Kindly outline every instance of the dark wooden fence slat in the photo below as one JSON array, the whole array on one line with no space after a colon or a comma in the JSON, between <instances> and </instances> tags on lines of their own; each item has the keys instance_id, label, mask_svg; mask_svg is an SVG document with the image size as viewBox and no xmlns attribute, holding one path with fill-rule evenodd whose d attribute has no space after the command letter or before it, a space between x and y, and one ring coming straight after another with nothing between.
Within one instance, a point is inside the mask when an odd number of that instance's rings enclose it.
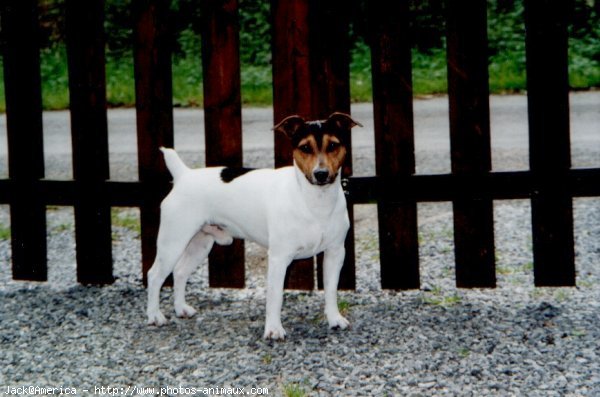
<instances>
[{"instance_id":1,"label":"dark wooden fence slat","mask_svg":"<svg viewBox=\"0 0 600 397\"><path fill-rule=\"evenodd\" d=\"M309 0L309 24L311 28L309 36L309 52L311 115L313 119L325 119L333 112L338 111L350 114L350 73L349 69L350 61L350 52L349 29L352 4L342 0ZM348 212L351 225L345 241L346 254L338 285L338 289L355 289L356 282L355 274L354 220L352 203L348 203ZM352 173L352 159L351 132L348 130L348 150L342 172L342 177L349 177ZM322 289L322 264L323 256L317 256L318 279L318 286Z\"/></svg>"},{"instance_id":2,"label":"dark wooden fence slat","mask_svg":"<svg viewBox=\"0 0 600 397\"><path fill-rule=\"evenodd\" d=\"M146 282L146 274L152 265L156 255L156 242L160 220L160 203L170 186L169 175L159 149L161 146L170 147L174 145L171 60L172 38L168 23L170 1L166 0L133 0L134 33L134 65L136 86L136 106L139 178L141 183L153 186L140 204L141 237L142 243L142 268L144 283Z\"/></svg>"},{"instance_id":3,"label":"dark wooden fence slat","mask_svg":"<svg viewBox=\"0 0 600 397\"><path fill-rule=\"evenodd\" d=\"M66 0L66 11L67 47L73 155L74 178L77 184L77 196L75 200L75 214L78 281L84 284L104 284L113 282L112 265L111 219L109 206L106 198L102 196L102 183L109 178L108 146L105 85L104 14L104 2L100 0L92 0L84 2L77 0Z\"/></svg>"},{"instance_id":4,"label":"dark wooden fence slat","mask_svg":"<svg viewBox=\"0 0 600 397\"><path fill-rule=\"evenodd\" d=\"M1 2L1 14L2 32L5 39L3 58L5 90L9 167L9 176L14 182L13 198L10 202L12 253L12 271L14 279L43 281L47 280L46 212L42 198L34 192L34 185L37 180L44 178L44 166L42 120L42 106L38 31L37 2L32 0L10 0Z\"/></svg>"},{"instance_id":5,"label":"dark wooden fence slat","mask_svg":"<svg viewBox=\"0 0 600 397\"><path fill-rule=\"evenodd\" d=\"M310 0L309 21L311 28L309 37L310 55L309 63L310 75L311 114L313 118L324 119L335 111L350 113L350 96L349 73L350 58L349 45L349 26L351 6L347 1L339 0ZM352 172L352 158L350 154L345 162L345 174L349 176Z\"/></svg>"},{"instance_id":6,"label":"dark wooden fence slat","mask_svg":"<svg viewBox=\"0 0 600 397\"><path fill-rule=\"evenodd\" d=\"M274 119L276 124L286 117L295 114L308 118L312 117L310 89L309 19L309 0L290 1L272 0L273 40L272 50L273 58L273 97ZM287 289L301 289L310 290L314 289L314 258L294 261L287 270L285 285ZM275 167L287 166L292 164L292 148L288 138L282 134L274 134Z\"/></svg>"},{"instance_id":7,"label":"dark wooden fence slat","mask_svg":"<svg viewBox=\"0 0 600 397\"><path fill-rule=\"evenodd\" d=\"M202 54L205 120L206 158L207 166L223 165L233 167L242 167L242 140L239 43L238 8L238 0L206 0L201 3L203 20L202 27ZM209 279L211 287L221 287L242 288L245 282L244 263L244 244L242 240L235 240L231 247L214 246L209 257Z\"/></svg>"},{"instance_id":8,"label":"dark wooden fence slat","mask_svg":"<svg viewBox=\"0 0 600 397\"><path fill-rule=\"evenodd\" d=\"M309 13L308 0L289 1L271 0L271 9L273 26L272 43L273 85L273 97L274 119L275 124L290 115L297 114L303 117L310 117L311 113L310 91L309 38L308 11ZM274 134L275 158L275 167L287 166L292 164L292 148L288 138L282 134Z\"/></svg>"},{"instance_id":9,"label":"dark wooden fence slat","mask_svg":"<svg viewBox=\"0 0 600 397\"><path fill-rule=\"evenodd\" d=\"M406 1L396 2L375 2L369 3L370 44L372 57L373 95L376 159L376 171L379 176L391 178L401 175L412 175L415 171L411 53L409 7ZM416 201L411 201L395 204L380 200L378 206L379 241L382 288L395 289L420 288Z\"/></svg>"},{"instance_id":10,"label":"dark wooden fence slat","mask_svg":"<svg viewBox=\"0 0 600 397\"><path fill-rule=\"evenodd\" d=\"M448 87L450 110L450 128L452 169L453 173L471 175L490 172L491 168L488 73L487 66L487 26L486 21L487 1L479 0L467 3L457 0L449 0L447 4L447 35ZM496 283L493 230L493 202L485 198L474 200L454 200L454 231L457 287L494 287Z\"/></svg>"},{"instance_id":11,"label":"dark wooden fence slat","mask_svg":"<svg viewBox=\"0 0 600 397\"><path fill-rule=\"evenodd\" d=\"M526 42L526 57L531 171L541 188L532 197L532 221L535 285L540 286L568 286L575 285L575 273L572 200L568 193L555 181L556 176L570 169L569 103L568 60L567 54L568 44L568 17L572 3L568 1L525 0Z\"/></svg>"},{"instance_id":12,"label":"dark wooden fence slat","mask_svg":"<svg viewBox=\"0 0 600 397\"><path fill-rule=\"evenodd\" d=\"M274 118L276 122L291 114L298 114L308 119L323 119L334 111L350 112L349 79L349 44L348 40L349 10L347 4L336 0L323 1L307 0L289 2L277 0L272 0L273 30L273 66ZM312 259L296 261L289 267L285 287L299 289L314 289L314 263ZM343 289L354 288L354 257L353 230L351 230L346 241L346 258L340 279L339 287ZM276 167L292 164L291 148L285 137L275 135L275 163ZM349 152L344 170L346 176L351 174L351 152ZM320 269L323 256L319 256L318 267ZM352 219L352 208L348 209Z\"/></svg>"}]
</instances>

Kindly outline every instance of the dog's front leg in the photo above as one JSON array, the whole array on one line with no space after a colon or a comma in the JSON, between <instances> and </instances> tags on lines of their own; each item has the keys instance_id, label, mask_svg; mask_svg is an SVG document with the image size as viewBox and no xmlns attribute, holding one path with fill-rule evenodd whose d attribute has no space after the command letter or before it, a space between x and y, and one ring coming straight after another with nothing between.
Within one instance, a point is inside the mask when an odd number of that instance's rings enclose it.
<instances>
[{"instance_id":1,"label":"dog's front leg","mask_svg":"<svg viewBox=\"0 0 600 397\"><path fill-rule=\"evenodd\" d=\"M285 339L286 333L281 323L281 312L283 300L283 290L286 271L292 259L288 256L275 254L270 251L269 254L267 278L266 313L266 320L264 334L264 339Z\"/></svg>"},{"instance_id":2,"label":"dog's front leg","mask_svg":"<svg viewBox=\"0 0 600 397\"><path fill-rule=\"evenodd\" d=\"M343 265L345 254L345 249L343 245L328 248L324 253L323 274L325 298L325 312L330 328L346 329L349 325L349 321L340 314L337 302L337 290L340 272Z\"/></svg>"}]
</instances>

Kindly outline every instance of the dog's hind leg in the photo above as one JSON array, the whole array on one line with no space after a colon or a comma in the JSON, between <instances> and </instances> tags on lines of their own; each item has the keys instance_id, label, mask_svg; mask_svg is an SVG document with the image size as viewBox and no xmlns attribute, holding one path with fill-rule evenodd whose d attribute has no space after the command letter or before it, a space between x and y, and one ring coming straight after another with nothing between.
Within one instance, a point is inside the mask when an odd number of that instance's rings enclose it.
<instances>
[{"instance_id":1,"label":"dog's hind leg","mask_svg":"<svg viewBox=\"0 0 600 397\"><path fill-rule=\"evenodd\" d=\"M175 207L168 204L168 202L163 202L161 209L161 222L157 242L157 255L154 263L148 274L148 283L147 290L148 298L147 307L148 325L152 324L160 326L166 324L166 319L160 310L159 303L159 296L161 287L168 275L172 273L177 263L180 259L189 243L194 237L198 231L199 225L195 220L185 214L181 214L177 212Z\"/></svg>"},{"instance_id":2,"label":"dog's hind leg","mask_svg":"<svg viewBox=\"0 0 600 397\"><path fill-rule=\"evenodd\" d=\"M170 273L168 266L163 265L158 255L147 275L147 321L148 325L155 325L160 326L165 325L167 321L161 311L159 306L160 290L165 280Z\"/></svg>"},{"instance_id":3,"label":"dog's hind leg","mask_svg":"<svg viewBox=\"0 0 600 397\"><path fill-rule=\"evenodd\" d=\"M196 313L195 309L186 303L185 296L185 290L188 278L207 257L212 247L215 240L213 236L200 231L193 238L189 243L180 259L177 263L174 270L174 304L177 317L191 317Z\"/></svg>"}]
</instances>

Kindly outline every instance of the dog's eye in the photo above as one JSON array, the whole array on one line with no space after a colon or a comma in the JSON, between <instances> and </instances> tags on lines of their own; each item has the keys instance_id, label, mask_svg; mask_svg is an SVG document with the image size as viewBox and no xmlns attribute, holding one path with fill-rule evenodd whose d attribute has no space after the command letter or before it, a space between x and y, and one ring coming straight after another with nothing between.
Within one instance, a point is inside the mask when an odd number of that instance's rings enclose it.
<instances>
[{"instance_id":1,"label":"dog's eye","mask_svg":"<svg viewBox=\"0 0 600 397\"><path fill-rule=\"evenodd\" d=\"M329 152L332 152L338 149L340 145L340 143L336 142L329 142L326 149L328 153Z\"/></svg>"},{"instance_id":2,"label":"dog's eye","mask_svg":"<svg viewBox=\"0 0 600 397\"><path fill-rule=\"evenodd\" d=\"M302 152L306 154L310 154L312 153L312 149L310 145L308 144L304 144L299 147L299 148Z\"/></svg>"}]
</instances>

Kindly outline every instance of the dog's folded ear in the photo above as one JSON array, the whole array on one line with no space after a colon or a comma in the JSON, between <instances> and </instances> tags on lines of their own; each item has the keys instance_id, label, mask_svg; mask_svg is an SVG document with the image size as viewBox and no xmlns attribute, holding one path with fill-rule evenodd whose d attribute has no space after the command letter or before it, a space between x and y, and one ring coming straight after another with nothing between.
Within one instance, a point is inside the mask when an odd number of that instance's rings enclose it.
<instances>
[{"instance_id":1,"label":"dog's folded ear","mask_svg":"<svg viewBox=\"0 0 600 397\"><path fill-rule=\"evenodd\" d=\"M273 131L281 132L285 133L289 138L293 137L297 133L300 128L304 126L305 120L301 117L297 115L293 115L287 117L273 127Z\"/></svg>"},{"instance_id":2,"label":"dog's folded ear","mask_svg":"<svg viewBox=\"0 0 600 397\"><path fill-rule=\"evenodd\" d=\"M354 120L347 114L339 112L335 112L330 115L326 121L326 123L329 123L338 129L348 130L356 126L362 127L362 124Z\"/></svg>"}]
</instances>

